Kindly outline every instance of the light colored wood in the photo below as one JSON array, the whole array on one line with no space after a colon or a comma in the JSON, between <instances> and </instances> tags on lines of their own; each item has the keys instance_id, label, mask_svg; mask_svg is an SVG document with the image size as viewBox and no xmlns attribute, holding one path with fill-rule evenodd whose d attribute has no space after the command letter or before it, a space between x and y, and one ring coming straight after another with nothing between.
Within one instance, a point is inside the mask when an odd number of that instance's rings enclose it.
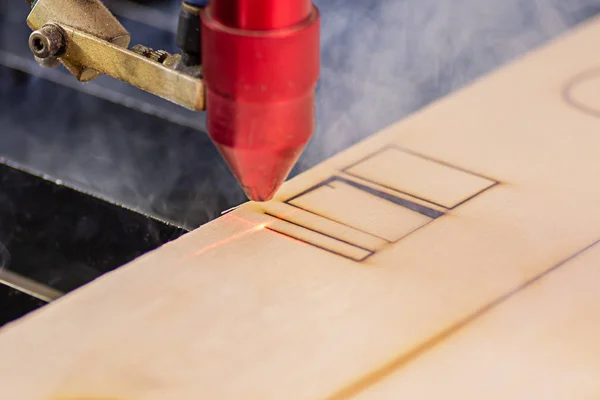
<instances>
[{"instance_id":1,"label":"light colored wood","mask_svg":"<svg viewBox=\"0 0 600 400\"><path fill-rule=\"evenodd\" d=\"M452 208L473 195L489 187L495 183L491 180L438 163L432 162L423 158L395 148L389 148L347 169L346 173L371 181L386 187L408 193L421 199L432 200L443 207ZM382 173L382 171L393 171L393 173Z\"/></svg>"},{"instance_id":2,"label":"light colored wood","mask_svg":"<svg viewBox=\"0 0 600 400\"><path fill-rule=\"evenodd\" d=\"M429 222L431 218L395 204L347 184L343 182L335 181L328 185L322 186L290 202L291 204L300 206L305 210L309 210L319 215L325 216L344 225L353 227L365 233L391 242L397 240Z\"/></svg>"},{"instance_id":3,"label":"light colored wood","mask_svg":"<svg viewBox=\"0 0 600 400\"><path fill-rule=\"evenodd\" d=\"M304 210L298 209L284 203L273 202L266 207L266 211L273 216L296 225L300 225L312 230L321 232L327 236L339 238L340 240L371 251L375 251L385 246L388 242L384 239L373 236L359 230L328 219L322 218L319 216ZM276 222L270 222L269 226L274 229Z\"/></svg>"},{"instance_id":4,"label":"light colored wood","mask_svg":"<svg viewBox=\"0 0 600 400\"><path fill-rule=\"evenodd\" d=\"M542 49L393 126L288 182L272 204L248 204L63 298L0 331L0 397L13 400L104 399L118 400L227 399L303 399L367 397L392 398L452 398L455 393L467 398L588 398L600 396L597 337L600 307L595 290L600 254L594 247L568 262L563 262L600 239L600 119L591 110L599 100L579 77L600 66L600 53L593 50L600 34L600 20L594 20ZM555 378L547 387L534 368ZM569 296L567 305L557 300Z\"/></svg>"},{"instance_id":5,"label":"light colored wood","mask_svg":"<svg viewBox=\"0 0 600 400\"><path fill-rule=\"evenodd\" d=\"M426 352L358 396L359 399L572 399L597 399L600 393L600 293L598 286L600 279L600 244L595 246L561 266L477 319L431 350Z\"/></svg>"}]
</instances>

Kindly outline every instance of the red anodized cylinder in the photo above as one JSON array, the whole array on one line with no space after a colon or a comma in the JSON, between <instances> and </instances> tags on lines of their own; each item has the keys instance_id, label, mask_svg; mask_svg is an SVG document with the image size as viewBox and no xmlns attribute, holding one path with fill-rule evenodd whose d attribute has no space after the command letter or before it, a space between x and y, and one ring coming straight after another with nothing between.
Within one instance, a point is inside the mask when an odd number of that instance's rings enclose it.
<instances>
[{"instance_id":1,"label":"red anodized cylinder","mask_svg":"<svg viewBox=\"0 0 600 400\"><path fill-rule=\"evenodd\" d=\"M250 199L260 201L270 200L286 178L312 135L314 128L314 111L315 89L319 74L319 13L310 0L212 0L202 15L203 74L207 92L207 130Z\"/></svg>"}]
</instances>

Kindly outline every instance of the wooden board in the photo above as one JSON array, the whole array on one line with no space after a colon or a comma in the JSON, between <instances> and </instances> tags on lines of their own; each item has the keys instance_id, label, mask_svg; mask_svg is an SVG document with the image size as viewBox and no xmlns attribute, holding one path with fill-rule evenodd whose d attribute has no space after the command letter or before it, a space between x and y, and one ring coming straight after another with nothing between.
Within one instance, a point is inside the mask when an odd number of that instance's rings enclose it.
<instances>
[{"instance_id":1,"label":"wooden board","mask_svg":"<svg viewBox=\"0 0 600 400\"><path fill-rule=\"evenodd\" d=\"M600 53L594 50L600 31L600 20L594 20L529 56L408 118L288 182L275 201L267 204L248 204L67 296L0 331L0 391L3 399L95 400L387 398L592 398L600 396L599 302L597 284L600 273L600 155Z\"/></svg>"}]
</instances>

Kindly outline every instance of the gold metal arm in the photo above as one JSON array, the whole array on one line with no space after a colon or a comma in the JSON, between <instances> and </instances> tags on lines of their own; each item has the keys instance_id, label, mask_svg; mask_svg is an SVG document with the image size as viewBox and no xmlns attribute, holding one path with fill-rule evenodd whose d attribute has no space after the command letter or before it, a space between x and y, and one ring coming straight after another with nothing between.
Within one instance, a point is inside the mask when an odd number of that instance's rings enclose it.
<instances>
[{"instance_id":1,"label":"gold metal arm","mask_svg":"<svg viewBox=\"0 0 600 400\"><path fill-rule=\"evenodd\" d=\"M38 0L27 19L28 26L34 31L30 37L29 43L31 51L42 66L53 67L61 63L80 81L89 81L101 74L108 75L192 110L199 111L205 109L203 80L175 69L181 57L162 51L156 51L140 45L128 49L130 35L104 5L98 0Z\"/></svg>"}]
</instances>

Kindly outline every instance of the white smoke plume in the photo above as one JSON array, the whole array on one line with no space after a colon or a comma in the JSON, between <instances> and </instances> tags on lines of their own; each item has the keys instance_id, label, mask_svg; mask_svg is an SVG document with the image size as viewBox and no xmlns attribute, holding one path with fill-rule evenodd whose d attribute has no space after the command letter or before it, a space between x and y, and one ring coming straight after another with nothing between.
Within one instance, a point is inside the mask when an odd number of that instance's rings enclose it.
<instances>
[{"instance_id":1,"label":"white smoke plume","mask_svg":"<svg viewBox=\"0 0 600 400\"><path fill-rule=\"evenodd\" d=\"M318 92L317 117L318 129L297 170L304 170L364 138L393 123L436 99L462 87L482 75L522 55L600 11L600 0L371 0L315 0L322 13L322 75Z\"/></svg>"}]
</instances>

